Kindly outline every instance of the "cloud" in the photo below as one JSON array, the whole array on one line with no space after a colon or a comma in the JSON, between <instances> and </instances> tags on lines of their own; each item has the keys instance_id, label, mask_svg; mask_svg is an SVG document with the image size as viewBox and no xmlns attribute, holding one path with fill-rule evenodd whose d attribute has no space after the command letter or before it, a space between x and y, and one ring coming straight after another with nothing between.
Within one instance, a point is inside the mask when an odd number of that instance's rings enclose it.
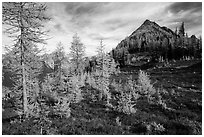
<instances>
[{"instance_id":1,"label":"cloud","mask_svg":"<svg viewBox=\"0 0 204 137\"><path fill-rule=\"evenodd\" d=\"M54 28L54 30L55 28L57 32L60 32L65 33L65 29L64 31L63 27L61 23L58 23L53 26Z\"/></svg>"},{"instance_id":2,"label":"cloud","mask_svg":"<svg viewBox=\"0 0 204 137\"><path fill-rule=\"evenodd\" d=\"M88 55L94 54L98 45L100 40L103 39L106 46L106 51L110 50L115 47L116 47L119 42L134 31L147 19L154 21L160 25L169 27L173 30L177 27L179 27L181 22L185 21L186 31L191 35L196 33L197 35L201 34L200 28L201 24L201 20L200 7L198 3L165 3L141 3L119 2L115 3L99 2L70 2L66 3L54 3L50 5L54 19L53 20L53 24L49 26L51 29L54 28L53 32L50 32L56 37L50 44L56 43L56 41L62 41L67 44L67 48L69 47L72 40L72 35L77 32L81 38L82 43L86 46L86 51ZM60 40L60 39L67 37L66 39Z\"/></svg>"},{"instance_id":3,"label":"cloud","mask_svg":"<svg viewBox=\"0 0 204 137\"><path fill-rule=\"evenodd\" d=\"M114 19L108 20L104 22L103 21L104 26L107 26L107 29L110 31L115 31L117 29L127 26L129 23L129 21L124 19L125 20L122 20L118 18Z\"/></svg>"},{"instance_id":4,"label":"cloud","mask_svg":"<svg viewBox=\"0 0 204 137\"><path fill-rule=\"evenodd\" d=\"M182 3L176 2L177 3L173 3L168 6L163 14L168 16L168 18L165 17L167 16L163 16L161 19L162 24L166 26L172 28L170 29L174 30L179 27L180 27L182 21L183 22L185 23L185 29L188 34L193 35L197 35L197 37L203 33L201 33L202 27L202 3L200 2L186 2Z\"/></svg>"},{"instance_id":5,"label":"cloud","mask_svg":"<svg viewBox=\"0 0 204 137\"><path fill-rule=\"evenodd\" d=\"M202 2L176 2L174 3L169 6L169 10L175 14L176 13L183 12L191 10L193 12L203 11L202 10Z\"/></svg>"},{"instance_id":6,"label":"cloud","mask_svg":"<svg viewBox=\"0 0 204 137\"><path fill-rule=\"evenodd\" d=\"M71 3L73 2L69 3L67 3L66 5L65 12L66 10L67 14L70 14L74 16L83 16L85 14L91 15L93 14L97 14L102 6L106 4L107 3L99 3L95 2L89 3L83 2L85 3L75 2Z\"/></svg>"},{"instance_id":7,"label":"cloud","mask_svg":"<svg viewBox=\"0 0 204 137\"><path fill-rule=\"evenodd\" d=\"M72 40L72 36L77 32L79 35L86 48L87 55L91 55L95 53L97 45L99 45L100 39L103 39L106 46L106 51L110 51L112 48L116 47L119 42L129 35L134 31L147 19L154 21L160 25L165 26L170 28L174 31L176 27L179 27L184 20L186 31L189 35L189 36L195 34L198 36L202 34L202 3L186 3L152 2L154 3L146 2L53 2L47 2L48 9L47 13L52 17L51 21L45 24L46 28L44 29L50 30L49 36L53 38L47 41L48 45L48 50L53 51L56 47L57 43L61 41L65 47L66 51L69 52L70 44Z\"/></svg>"},{"instance_id":8,"label":"cloud","mask_svg":"<svg viewBox=\"0 0 204 137\"><path fill-rule=\"evenodd\" d=\"M103 3L93 2L89 3L83 2L84 3L78 2L73 2L69 3L66 3L65 6L65 11L67 15L71 17L70 22L74 23L76 27L82 28L81 27L89 26L92 22L92 18L97 15L103 13L103 6L107 5L109 3Z\"/></svg>"},{"instance_id":9,"label":"cloud","mask_svg":"<svg viewBox=\"0 0 204 137\"><path fill-rule=\"evenodd\" d=\"M98 41L104 39L102 40L107 39L109 38L107 37L105 37L98 33L90 33L92 34L88 34L88 35L91 39L98 40Z\"/></svg>"}]
</instances>

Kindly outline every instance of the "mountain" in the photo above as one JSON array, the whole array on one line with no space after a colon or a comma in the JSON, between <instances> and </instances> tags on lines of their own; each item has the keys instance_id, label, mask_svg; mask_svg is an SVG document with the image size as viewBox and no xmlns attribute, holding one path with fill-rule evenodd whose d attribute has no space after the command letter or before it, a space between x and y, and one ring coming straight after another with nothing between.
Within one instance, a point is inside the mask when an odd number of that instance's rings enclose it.
<instances>
[{"instance_id":1,"label":"mountain","mask_svg":"<svg viewBox=\"0 0 204 137\"><path fill-rule=\"evenodd\" d=\"M184 56L195 56L195 51L197 56L198 49L200 53L201 46L201 42L194 36L192 40L192 38L185 35L184 24L183 22L181 26L180 27L178 32L174 32L170 29L164 26L162 27L160 26L156 23L149 20L145 20L143 24L130 35L120 42L115 49L113 49L111 53L115 60L119 62L121 66L128 65L139 65L143 64L152 60L157 60L162 57L164 59L179 59L183 57Z\"/></svg>"},{"instance_id":2,"label":"mountain","mask_svg":"<svg viewBox=\"0 0 204 137\"><path fill-rule=\"evenodd\" d=\"M121 41L116 48L120 48L125 46L123 45L129 46L131 49L131 46L136 48L145 48L149 46L154 46L150 43L153 42L160 42L164 40L166 37L169 40L176 37L176 34L170 29L166 27L161 27L157 24L154 22L149 21L151 20L146 20L143 24L128 37ZM125 44L126 43L128 44Z\"/></svg>"},{"instance_id":3,"label":"mountain","mask_svg":"<svg viewBox=\"0 0 204 137\"><path fill-rule=\"evenodd\" d=\"M175 33L170 29L166 27L161 27L156 23L149 20L146 20L138 29L131 34L131 36L133 36L137 34L149 33L158 32L163 33L161 34L166 35L170 37L173 35L175 35Z\"/></svg>"}]
</instances>

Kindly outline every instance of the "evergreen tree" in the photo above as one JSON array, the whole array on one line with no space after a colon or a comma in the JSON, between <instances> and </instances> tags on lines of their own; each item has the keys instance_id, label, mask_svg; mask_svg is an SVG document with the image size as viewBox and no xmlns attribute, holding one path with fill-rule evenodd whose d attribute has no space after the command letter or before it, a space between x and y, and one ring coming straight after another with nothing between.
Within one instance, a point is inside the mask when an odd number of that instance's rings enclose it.
<instances>
[{"instance_id":1,"label":"evergreen tree","mask_svg":"<svg viewBox=\"0 0 204 137\"><path fill-rule=\"evenodd\" d=\"M185 35L184 23L183 21L179 29L179 33L178 31L179 36L184 37Z\"/></svg>"},{"instance_id":2,"label":"evergreen tree","mask_svg":"<svg viewBox=\"0 0 204 137\"><path fill-rule=\"evenodd\" d=\"M175 34L178 35L177 27L176 26Z\"/></svg>"},{"instance_id":3,"label":"evergreen tree","mask_svg":"<svg viewBox=\"0 0 204 137\"><path fill-rule=\"evenodd\" d=\"M103 70L104 59L105 55L105 50L104 52L105 48L105 45L103 45L103 41L101 39L100 44L97 48L97 65L98 69Z\"/></svg>"},{"instance_id":4,"label":"evergreen tree","mask_svg":"<svg viewBox=\"0 0 204 137\"><path fill-rule=\"evenodd\" d=\"M182 22L181 26L180 26L178 34L180 38L179 39L179 43L181 50L180 48L181 53L180 51L181 57L183 57L185 52L184 50L186 50L184 48L185 44L184 43L185 35L184 22Z\"/></svg>"},{"instance_id":5,"label":"evergreen tree","mask_svg":"<svg viewBox=\"0 0 204 137\"><path fill-rule=\"evenodd\" d=\"M23 92L23 106L24 114L27 114L28 110L28 94L27 90L28 90L27 84L29 75L28 75L31 71L28 67L31 61L31 55L37 55L33 52L37 49L33 48L36 43L45 43L45 39L43 39L43 36L47 33L44 31L42 31L43 26L42 21L49 20L49 18L45 16L44 12L47 8L45 4L40 3L26 2L7 2L2 4L3 6L2 14L3 16L3 24L5 27L5 32L9 34L10 37L14 37L15 45L14 43L15 54L14 54L20 64L21 74L21 80Z\"/></svg>"},{"instance_id":6,"label":"evergreen tree","mask_svg":"<svg viewBox=\"0 0 204 137\"><path fill-rule=\"evenodd\" d=\"M105 70L107 70L107 69L103 67L107 67L103 64L105 64L105 47L102 40L101 39L100 44L97 48L97 56L96 63L97 61L95 76L96 74L96 82L98 86L98 89L101 90L99 94L99 100L101 100L103 96L104 93L107 92L108 92L107 84L108 85L107 81L108 79L107 80L108 76L106 72L105 74Z\"/></svg>"},{"instance_id":7,"label":"evergreen tree","mask_svg":"<svg viewBox=\"0 0 204 137\"><path fill-rule=\"evenodd\" d=\"M97 49L97 63L95 77L96 75L96 83L98 86L99 91L100 89L99 96L99 100L103 100L102 99L104 95L106 98L107 104L109 104L109 100L111 99L111 95L109 91L109 79L110 75L116 72L116 64L114 60L109 54L105 54L105 45L104 45L102 40L101 39L100 44Z\"/></svg>"},{"instance_id":8,"label":"evergreen tree","mask_svg":"<svg viewBox=\"0 0 204 137\"><path fill-rule=\"evenodd\" d=\"M54 62L54 70L56 73L60 73L61 76L62 63L65 58L65 53L64 48L61 42L59 42L57 46L56 52L55 50L54 53L54 60L53 58Z\"/></svg>"},{"instance_id":9,"label":"evergreen tree","mask_svg":"<svg viewBox=\"0 0 204 137\"><path fill-rule=\"evenodd\" d=\"M191 38L191 44L190 48L191 52L191 56L194 56L195 58L196 54L196 51L197 39L195 35L192 35Z\"/></svg>"},{"instance_id":10,"label":"evergreen tree","mask_svg":"<svg viewBox=\"0 0 204 137\"><path fill-rule=\"evenodd\" d=\"M54 58L53 56L54 64L54 71L55 81L56 87L60 86L62 82L61 83L62 75L62 66L63 62L65 59L65 53L64 48L61 42L59 42L57 46L57 48L54 52Z\"/></svg>"},{"instance_id":11,"label":"evergreen tree","mask_svg":"<svg viewBox=\"0 0 204 137\"><path fill-rule=\"evenodd\" d=\"M202 37L200 35L199 39L198 50L198 55L199 53L198 57L201 58L202 58Z\"/></svg>"},{"instance_id":12,"label":"evergreen tree","mask_svg":"<svg viewBox=\"0 0 204 137\"><path fill-rule=\"evenodd\" d=\"M85 47L81 41L78 35L76 33L73 37L73 40L71 44L70 51L71 61L74 65L75 69L75 73L78 74L80 71L80 66L82 65L84 54L85 56Z\"/></svg>"}]
</instances>

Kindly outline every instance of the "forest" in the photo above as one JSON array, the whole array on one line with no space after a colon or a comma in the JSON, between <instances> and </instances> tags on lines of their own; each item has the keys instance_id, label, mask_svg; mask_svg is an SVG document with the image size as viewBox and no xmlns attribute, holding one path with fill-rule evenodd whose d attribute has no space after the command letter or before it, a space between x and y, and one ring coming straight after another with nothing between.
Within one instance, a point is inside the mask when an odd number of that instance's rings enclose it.
<instances>
[{"instance_id":1,"label":"forest","mask_svg":"<svg viewBox=\"0 0 204 137\"><path fill-rule=\"evenodd\" d=\"M59 41L55 50L51 53L46 53L37 45L46 43L48 31L44 29L46 24L52 17L46 15L47 6L43 3L27 2L4 2L2 5L2 23L6 28L4 32L14 41L14 44L5 46L6 52L2 54L2 134L5 135L176 135L180 134L185 135L202 135L202 38L196 38L195 34L189 37L184 28L184 23L174 32L165 27L161 27L154 22L147 20L134 32L123 40L113 49L109 52L105 52L106 47L102 39L98 42L97 49L97 55L90 57L86 57L85 46L82 41L79 34L74 34L70 46L70 52L65 51L63 44Z\"/></svg>"}]
</instances>

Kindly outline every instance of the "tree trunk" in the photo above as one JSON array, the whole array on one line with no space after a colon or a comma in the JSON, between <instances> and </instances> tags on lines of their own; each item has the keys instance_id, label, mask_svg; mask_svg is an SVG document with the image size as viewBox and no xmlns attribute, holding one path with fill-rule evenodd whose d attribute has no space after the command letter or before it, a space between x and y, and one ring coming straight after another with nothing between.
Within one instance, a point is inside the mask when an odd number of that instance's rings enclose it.
<instances>
[{"instance_id":1,"label":"tree trunk","mask_svg":"<svg viewBox=\"0 0 204 137\"><path fill-rule=\"evenodd\" d=\"M23 95L23 107L24 113L27 117L28 107L27 109L28 102L27 98L26 83L26 76L25 67L24 52L24 37L23 39L24 33L24 29L22 19L23 8L23 4L21 3L20 19L21 35L20 45L21 47L21 59L22 75L22 79Z\"/></svg>"},{"instance_id":2,"label":"tree trunk","mask_svg":"<svg viewBox=\"0 0 204 137\"><path fill-rule=\"evenodd\" d=\"M23 104L24 114L26 115L28 110L27 106L28 106L27 94L26 87L26 80L25 67L24 61L22 61L22 73L23 77L22 77L23 91Z\"/></svg>"}]
</instances>

